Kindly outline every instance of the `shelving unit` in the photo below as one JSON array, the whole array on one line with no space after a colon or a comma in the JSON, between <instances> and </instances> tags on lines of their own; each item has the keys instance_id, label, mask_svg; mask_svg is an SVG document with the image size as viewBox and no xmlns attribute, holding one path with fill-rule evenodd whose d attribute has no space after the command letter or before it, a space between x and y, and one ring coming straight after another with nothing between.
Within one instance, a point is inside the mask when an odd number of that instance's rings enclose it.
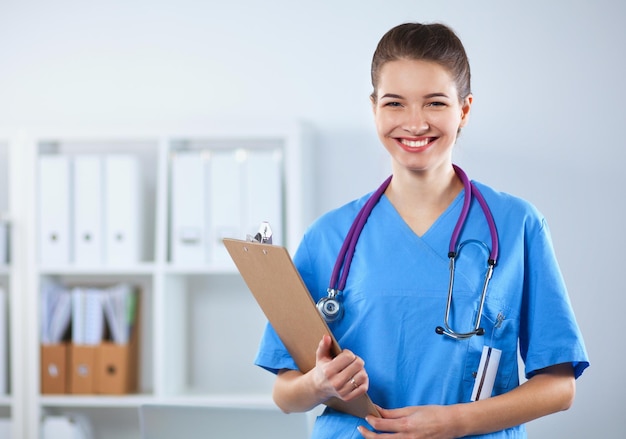
<instances>
[{"instance_id":1,"label":"shelving unit","mask_svg":"<svg viewBox=\"0 0 626 439\"><path fill-rule=\"evenodd\" d=\"M80 413L89 417L99 439L139 438L137 407L147 403L177 403L219 406L271 407L272 376L252 364L265 322L265 318L232 263L207 260L194 265L173 262L171 249L172 159L182 151L203 151L210 157L214 151L274 151L280 162L281 193L266 195L280 197L283 203L278 242L293 251L312 216L314 207L304 197L311 189L312 161L309 129L301 123L238 126L220 123L210 127L161 127L157 130L99 129L48 129L24 130L5 147L17 155L13 163L21 169L14 183L20 186L20 233L16 237L24 251L18 254L21 262L4 275L0 269L0 281L18 276L24 290L23 303L11 309L22 314L17 328L23 348L18 363L24 385L13 397L0 397L0 417L7 411L18 425L13 437L39 439L39 422L46 414ZM85 266L73 263L43 264L39 261L38 224L38 159L44 155L110 154L114 152L136 154L141 167L142 219L142 259L135 264L117 264L113 261ZM38 317L40 286L45 279L52 279L64 285L110 285L125 281L140 288L139 392L120 396L98 395L41 395L40 390L40 342ZM228 194L229 186L219 190Z\"/></svg>"},{"instance_id":2,"label":"shelving unit","mask_svg":"<svg viewBox=\"0 0 626 439\"><path fill-rule=\"evenodd\" d=\"M6 335L5 339L0 341L2 348L0 355L0 360L2 363L0 370L5 373L0 379L3 383L0 390L0 420L3 424L0 428L7 428L6 423L13 424L14 411L13 407L14 399L12 395L13 391L12 386L11 362L12 356L10 339L12 334L11 321L9 319L12 302L11 292L12 268L8 261L4 261L5 257L6 249L0 249L0 288L4 293L4 297L0 297L4 301L3 306L6 313L0 317L0 323L4 327L0 330L0 334ZM9 180L8 176L9 160L9 150L7 141L0 139L0 221L4 220L3 216L8 216L9 206ZM0 229L0 233L5 232ZM5 237L2 241L3 241L9 237Z\"/></svg>"}]
</instances>

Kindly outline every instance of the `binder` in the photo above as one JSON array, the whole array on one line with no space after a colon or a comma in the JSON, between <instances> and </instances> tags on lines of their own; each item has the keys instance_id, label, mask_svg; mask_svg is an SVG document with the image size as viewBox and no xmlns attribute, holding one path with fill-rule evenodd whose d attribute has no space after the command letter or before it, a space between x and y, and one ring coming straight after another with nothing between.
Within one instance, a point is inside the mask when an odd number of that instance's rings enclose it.
<instances>
[{"instance_id":1,"label":"binder","mask_svg":"<svg viewBox=\"0 0 626 439\"><path fill-rule=\"evenodd\" d=\"M198 265L206 262L205 201L206 203L205 165L201 151L190 151L188 152L179 152L173 157L171 172L172 177L171 198L172 202L170 211L172 218L170 233L171 258L173 263L187 265Z\"/></svg>"},{"instance_id":2,"label":"binder","mask_svg":"<svg viewBox=\"0 0 626 439\"><path fill-rule=\"evenodd\" d=\"M8 381L8 328L7 296L5 291L0 285L0 395L5 395L8 393L8 389L7 385Z\"/></svg>"},{"instance_id":3,"label":"binder","mask_svg":"<svg viewBox=\"0 0 626 439\"><path fill-rule=\"evenodd\" d=\"M8 221L2 219L0 214L0 266L7 265L9 261L9 225Z\"/></svg>"},{"instance_id":4,"label":"binder","mask_svg":"<svg viewBox=\"0 0 626 439\"><path fill-rule=\"evenodd\" d=\"M248 287L271 324L294 359L299 369L305 373L312 369L315 365L317 346L324 335L330 335L332 340L331 354L336 355L342 351L332 333L318 311L286 248L280 246L225 238L223 242ZM348 402L333 398L324 403L330 407L363 418L367 415L379 416L377 409L368 396L364 395L356 399Z\"/></svg>"},{"instance_id":5,"label":"binder","mask_svg":"<svg viewBox=\"0 0 626 439\"><path fill-rule=\"evenodd\" d=\"M134 264L142 261L142 239L141 228L143 213L143 207L141 193L141 180L139 159L133 155L125 154L112 154L104 157L104 175L105 235L104 242L106 263L114 265Z\"/></svg>"},{"instance_id":6,"label":"binder","mask_svg":"<svg viewBox=\"0 0 626 439\"><path fill-rule=\"evenodd\" d=\"M73 219L74 229L73 233L74 255L74 261L76 265L100 265L103 261L103 212L102 161L99 156L91 155L84 155L74 157L73 172Z\"/></svg>"},{"instance_id":7,"label":"binder","mask_svg":"<svg viewBox=\"0 0 626 439\"><path fill-rule=\"evenodd\" d=\"M210 262L216 265L223 265L229 263L230 259L222 241L224 237L235 236L241 236L242 224L242 210L241 197L242 185L240 161L235 150L212 151L208 164L208 232L208 251Z\"/></svg>"},{"instance_id":8,"label":"binder","mask_svg":"<svg viewBox=\"0 0 626 439\"><path fill-rule=\"evenodd\" d=\"M272 225L274 244L283 243L283 190L282 155L280 149L247 150L247 158L241 163L243 186L241 205L244 211L243 218L244 228L239 236L255 235L260 220L268 222Z\"/></svg>"},{"instance_id":9,"label":"binder","mask_svg":"<svg viewBox=\"0 0 626 439\"><path fill-rule=\"evenodd\" d=\"M63 265L71 262L70 243L71 224L70 211L71 207L70 174L70 162L68 157L63 155L41 155L39 159L38 199L39 215L39 260L42 265Z\"/></svg>"}]
</instances>

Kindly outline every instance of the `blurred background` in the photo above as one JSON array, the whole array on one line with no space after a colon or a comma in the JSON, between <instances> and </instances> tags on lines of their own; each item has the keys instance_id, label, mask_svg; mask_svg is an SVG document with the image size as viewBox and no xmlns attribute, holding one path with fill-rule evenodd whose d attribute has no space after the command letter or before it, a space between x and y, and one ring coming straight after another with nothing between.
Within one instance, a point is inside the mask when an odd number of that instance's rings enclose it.
<instances>
[{"instance_id":1,"label":"blurred background","mask_svg":"<svg viewBox=\"0 0 626 439\"><path fill-rule=\"evenodd\" d=\"M369 66L377 40L392 26L406 21L443 22L455 29L464 43L471 61L475 102L469 126L463 132L457 146L456 161L464 166L470 177L532 201L546 215L576 314L584 335L592 364L579 381L577 399L570 411L529 423L530 438L620 437L626 430L626 379L621 367L626 358L620 314L626 309L626 291L619 277L623 266L625 199L621 186L625 144L622 131L626 123L626 26L626 3L612 0L522 1L318 0L314 2L233 0L225 1L176 0L86 1L0 0L0 127L101 125L130 126L180 122L200 124L215 119L245 124L249 121L304 120L314 126L317 185L309 200L319 214L374 189L389 171L388 159L375 134L369 100L370 89Z\"/></svg>"}]
</instances>

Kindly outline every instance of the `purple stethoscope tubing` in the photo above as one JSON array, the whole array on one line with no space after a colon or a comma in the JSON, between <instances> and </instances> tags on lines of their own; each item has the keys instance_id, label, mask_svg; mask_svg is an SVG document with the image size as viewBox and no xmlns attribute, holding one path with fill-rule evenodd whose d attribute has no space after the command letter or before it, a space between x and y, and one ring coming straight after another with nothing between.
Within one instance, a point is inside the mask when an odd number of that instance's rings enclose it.
<instances>
[{"instance_id":1,"label":"purple stethoscope tubing","mask_svg":"<svg viewBox=\"0 0 626 439\"><path fill-rule=\"evenodd\" d=\"M332 272L328 292L333 298L343 290L345 286L358 239L369 216L391 182L392 176L389 176L366 202L357 215L347 234L340 250ZM488 261L489 270L488 275L489 279L498 257L499 247L497 230L492 214L483 196L475 185L470 181L465 173L460 167L453 165L454 170L464 186L464 197L462 209L451 236L448 256L453 264L457 251L457 243L463 227L467 219L471 205L472 195L476 198L484 214L489 228L492 245ZM446 331L440 332L454 337L466 335L454 333L450 328L450 333ZM486 280L481 301L481 311L488 280ZM447 324L448 309L446 315L446 327L449 328ZM450 291L448 302L452 297Z\"/></svg>"}]
</instances>

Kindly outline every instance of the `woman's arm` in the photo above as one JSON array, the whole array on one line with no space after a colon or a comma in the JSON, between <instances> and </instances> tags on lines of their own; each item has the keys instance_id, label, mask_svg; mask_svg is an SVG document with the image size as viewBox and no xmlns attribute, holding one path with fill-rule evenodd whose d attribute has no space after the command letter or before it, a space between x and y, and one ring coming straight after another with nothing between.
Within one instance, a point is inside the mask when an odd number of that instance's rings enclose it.
<instances>
[{"instance_id":1,"label":"woman's arm","mask_svg":"<svg viewBox=\"0 0 626 439\"><path fill-rule=\"evenodd\" d=\"M277 406L286 413L307 411L333 397L348 401L367 392L369 383L363 360L350 351L345 350L332 359L330 354L331 344L331 336L324 336L320 342L316 354L316 366L308 372L304 374L296 370L282 370L278 373L273 392L273 398Z\"/></svg>"},{"instance_id":2,"label":"woman's arm","mask_svg":"<svg viewBox=\"0 0 626 439\"><path fill-rule=\"evenodd\" d=\"M476 434L483 434L503 430L570 407L575 397L575 381L572 366L568 363L553 366L543 369L522 385L507 393L476 402L446 406L429 406L409 407L392 410L380 410L382 418L367 417L367 421L375 430L398 433L402 432L409 433L411 438L433 438L450 439ZM359 430L365 439L386 438L385 434L371 432L361 426Z\"/></svg>"}]
</instances>

